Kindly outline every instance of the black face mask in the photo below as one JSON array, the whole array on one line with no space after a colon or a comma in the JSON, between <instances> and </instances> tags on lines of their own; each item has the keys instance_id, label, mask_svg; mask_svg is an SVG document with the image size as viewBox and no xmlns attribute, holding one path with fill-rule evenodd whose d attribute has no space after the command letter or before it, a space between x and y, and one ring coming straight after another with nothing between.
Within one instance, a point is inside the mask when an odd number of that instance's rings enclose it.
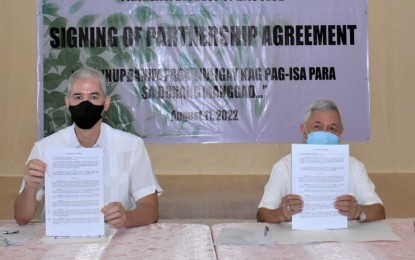
<instances>
[{"instance_id":1,"label":"black face mask","mask_svg":"<svg viewBox=\"0 0 415 260\"><path fill-rule=\"evenodd\" d=\"M104 108L104 105L97 106L88 101L84 101L79 104L75 106L69 106L69 110L71 114L72 119L77 126L82 129L89 129L93 127L102 117L101 115Z\"/></svg>"}]
</instances>

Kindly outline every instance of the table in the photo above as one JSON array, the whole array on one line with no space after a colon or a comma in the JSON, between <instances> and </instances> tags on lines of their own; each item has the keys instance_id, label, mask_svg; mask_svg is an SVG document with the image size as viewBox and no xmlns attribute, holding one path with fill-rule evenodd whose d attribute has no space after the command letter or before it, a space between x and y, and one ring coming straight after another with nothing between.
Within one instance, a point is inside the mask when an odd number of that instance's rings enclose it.
<instances>
[{"instance_id":1,"label":"table","mask_svg":"<svg viewBox=\"0 0 415 260\"><path fill-rule=\"evenodd\" d=\"M0 246L0 259L5 259L6 257L10 259L57 259L61 260L68 259L172 259L216 259L209 226L205 225L197 224L158 223L142 227L123 229L118 230L110 240L103 242L46 244L41 242L45 232L45 223L40 223L30 224L26 226L19 226L12 221L0 221L0 227L2 230L6 229L18 229L22 233L33 230L33 234L30 239L22 245L12 246Z\"/></svg>"},{"instance_id":2,"label":"table","mask_svg":"<svg viewBox=\"0 0 415 260\"><path fill-rule=\"evenodd\" d=\"M269 246L249 245L240 246L232 245L216 245L215 247L217 256L219 260L238 259L238 260L247 259L259 259L263 260L270 259L361 259L369 260L374 259L415 259L415 239L414 218L406 219L388 219L384 220L402 240L398 242L394 241L380 241L357 243L349 243L327 242L310 244L290 245L273 245ZM227 224L216 224L212 226L212 235L214 240L216 239L223 228L245 228L257 225L265 227L266 223L229 223Z\"/></svg>"}]
</instances>

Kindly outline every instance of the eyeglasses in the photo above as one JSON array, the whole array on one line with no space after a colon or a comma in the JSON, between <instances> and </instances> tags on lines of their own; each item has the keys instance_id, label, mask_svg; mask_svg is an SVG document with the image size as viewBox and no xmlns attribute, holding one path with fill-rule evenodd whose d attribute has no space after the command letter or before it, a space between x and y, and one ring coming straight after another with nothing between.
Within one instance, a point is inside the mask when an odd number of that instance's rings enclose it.
<instances>
[{"instance_id":1,"label":"eyeglasses","mask_svg":"<svg viewBox=\"0 0 415 260\"><path fill-rule=\"evenodd\" d=\"M337 125L331 125L325 128L322 124L316 124L312 125L309 132L312 132L321 131L333 133L333 134L338 135L340 134L341 130Z\"/></svg>"}]
</instances>

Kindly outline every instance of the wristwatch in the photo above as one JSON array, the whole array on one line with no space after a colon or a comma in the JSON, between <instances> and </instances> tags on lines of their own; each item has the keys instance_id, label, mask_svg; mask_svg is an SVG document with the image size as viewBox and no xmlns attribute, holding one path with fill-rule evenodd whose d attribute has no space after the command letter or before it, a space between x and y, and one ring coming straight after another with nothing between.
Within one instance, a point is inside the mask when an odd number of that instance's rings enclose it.
<instances>
[{"instance_id":1,"label":"wristwatch","mask_svg":"<svg viewBox=\"0 0 415 260\"><path fill-rule=\"evenodd\" d=\"M360 222L364 222L366 218L366 215L364 211L363 212L363 208L361 212L362 213L360 213L358 221Z\"/></svg>"}]
</instances>

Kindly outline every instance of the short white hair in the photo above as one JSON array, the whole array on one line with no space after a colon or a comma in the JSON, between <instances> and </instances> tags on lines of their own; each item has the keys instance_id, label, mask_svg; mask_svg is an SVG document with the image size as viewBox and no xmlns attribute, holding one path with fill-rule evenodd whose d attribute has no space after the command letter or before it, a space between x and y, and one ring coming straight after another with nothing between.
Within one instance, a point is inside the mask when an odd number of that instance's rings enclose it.
<instances>
[{"instance_id":1,"label":"short white hair","mask_svg":"<svg viewBox=\"0 0 415 260\"><path fill-rule=\"evenodd\" d=\"M99 71L95 69L88 67L84 67L76 71L69 77L68 81L68 96L71 91L74 83L77 79L95 78L99 80L100 87L104 94L106 95L106 79L104 75Z\"/></svg>"},{"instance_id":2,"label":"short white hair","mask_svg":"<svg viewBox=\"0 0 415 260\"><path fill-rule=\"evenodd\" d=\"M310 105L305 114L304 119L304 124L307 122L311 115L313 111L334 111L338 113L339 115L341 125L343 126L342 117L340 110L334 101L325 99L319 99L321 100L316 100Z\"/></svg>"}]
</instances>

